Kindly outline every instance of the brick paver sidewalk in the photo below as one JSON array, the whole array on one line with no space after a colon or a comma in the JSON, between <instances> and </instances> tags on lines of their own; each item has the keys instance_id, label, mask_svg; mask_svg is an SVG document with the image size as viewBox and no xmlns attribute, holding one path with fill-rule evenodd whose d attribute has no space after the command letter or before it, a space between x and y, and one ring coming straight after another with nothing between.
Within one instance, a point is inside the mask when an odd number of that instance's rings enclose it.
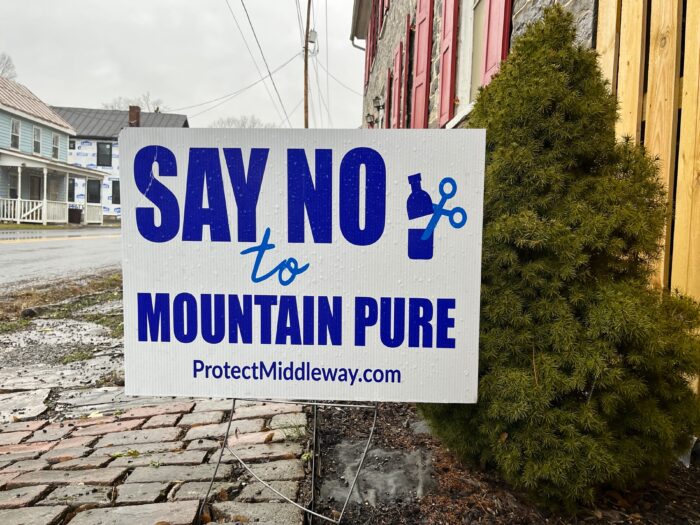
<instances>
[{"instance_id":1,"label":"brick paver sidewalk","mask_svg":"<svg viewBox=\"0 0 700 525\"><path fill-rule=\"evenodd\" d=\"M103 415L51 421L42 419L0 424L0 525L136 525L190 525L195 523L199 502L204 496L214 469L225 430L231 402L227 400L150 401L150 406L132 406L123 412L104 410ZM305 473L301 458L306 437L307 418L300 405L287 404L239 402L236 408L228 445L241 457L251 464L256 474L290 498L296 498ZM302 524L302 512L259 484L226 451L218 471L204 522L235 523ZM111 388L93 395L121 395L120 389Z\"/></svg>"}]
</instances>

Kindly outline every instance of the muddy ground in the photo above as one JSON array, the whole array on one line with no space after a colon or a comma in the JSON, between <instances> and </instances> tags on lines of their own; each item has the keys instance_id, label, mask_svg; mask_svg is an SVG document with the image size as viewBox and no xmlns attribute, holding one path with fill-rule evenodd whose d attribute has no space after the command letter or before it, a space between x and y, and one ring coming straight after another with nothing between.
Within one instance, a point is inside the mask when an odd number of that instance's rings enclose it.
<instances>
[{"instance_id":1,"label":"muddy ground","mask_svg":"<svg viewBox=\"0 0 700 525\"><path fill-rule=\"evenodd\" d=\"M652 483L643 490L626 492L606 491L593 507L582 509L577 516L553 513L540 509L523 494L512 490L493 475L464 465L430 435L427 425L421 419L414 404L387 404L380 407L374 438L354 496L344 516L345 523L386 525L405 524L446 524L537 525L545 523L556 525L573 524L646 524L663 525L700 524L700 457L694 457L690 469L677 464L668 479ZM372 410L324 408L319 410L320 472L316 495L316 510L321 514L337 517L356 467L357 462L372 422ZM416 457L428 459L427 469L417 467ZM352 464L347 452L351 449L357 453Z\"/></svg>"}]
</instances>

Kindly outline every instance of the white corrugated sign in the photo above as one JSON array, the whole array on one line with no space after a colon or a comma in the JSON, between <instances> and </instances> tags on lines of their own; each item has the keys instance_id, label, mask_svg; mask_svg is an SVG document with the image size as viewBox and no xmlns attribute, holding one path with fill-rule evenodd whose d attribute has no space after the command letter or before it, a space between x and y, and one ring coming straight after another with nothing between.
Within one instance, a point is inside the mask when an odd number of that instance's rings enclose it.
<instances>
[{"instance_id":1,"label":"white corrugated sign","mask_svg":"<svg viewBox=\"0 0 700 525\"><path fill-rule=\"evenodd\" d=\"M122 198L126 394L150 395L332 400L410 401L465 403L477 401L479 305L485 139L484 130L247 130L130 128L120 135Z\"/></svg>"}]
</instances>

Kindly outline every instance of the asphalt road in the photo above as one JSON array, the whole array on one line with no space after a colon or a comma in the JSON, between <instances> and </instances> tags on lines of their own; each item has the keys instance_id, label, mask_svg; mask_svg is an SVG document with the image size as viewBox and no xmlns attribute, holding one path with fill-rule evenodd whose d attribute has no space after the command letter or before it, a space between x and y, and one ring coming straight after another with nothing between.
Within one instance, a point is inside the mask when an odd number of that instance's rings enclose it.
<instances>
[{"instance_id":1,"label":"asphalt road","mask_svg":"<svg viewBox=\"0 0 700 525\"><path fill-rule=\"evenodd\" d=\"M41 282L68 277L76 277L97 270L120 267L121 261L121 230L117 228L81 228L64 230L0 230L0 293L6 289L31 282Z\"/></svg>"}]
</instances>

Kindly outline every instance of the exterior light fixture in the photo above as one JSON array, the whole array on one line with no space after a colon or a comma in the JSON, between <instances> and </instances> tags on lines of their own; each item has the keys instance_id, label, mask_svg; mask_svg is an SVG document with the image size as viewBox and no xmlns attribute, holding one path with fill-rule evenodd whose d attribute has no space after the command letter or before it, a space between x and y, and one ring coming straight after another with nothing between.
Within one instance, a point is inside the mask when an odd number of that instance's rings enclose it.
<instances>
[{"instance_id":1,"label":"exterior light fixture","mask_svg":"<svg viewBox=\"0 0 700 525\"><path fill-rule=\"evenodd\" d=\"M371 126L374 124L375 120L374 116L370 113L368 113L365 117L366 123Z\"/></svg>"},{"instance_id":2,"label":"exterior light fixture","mask_svg":"<svg viewBox=\"0 0 700 525\"><path fill-rule=\"evenodd\" d=\"M373 100L373 107L378 111L382 109L384 109L385 106L382 97L378 96L375 96Z\"/></svg>"}]
</instances>

